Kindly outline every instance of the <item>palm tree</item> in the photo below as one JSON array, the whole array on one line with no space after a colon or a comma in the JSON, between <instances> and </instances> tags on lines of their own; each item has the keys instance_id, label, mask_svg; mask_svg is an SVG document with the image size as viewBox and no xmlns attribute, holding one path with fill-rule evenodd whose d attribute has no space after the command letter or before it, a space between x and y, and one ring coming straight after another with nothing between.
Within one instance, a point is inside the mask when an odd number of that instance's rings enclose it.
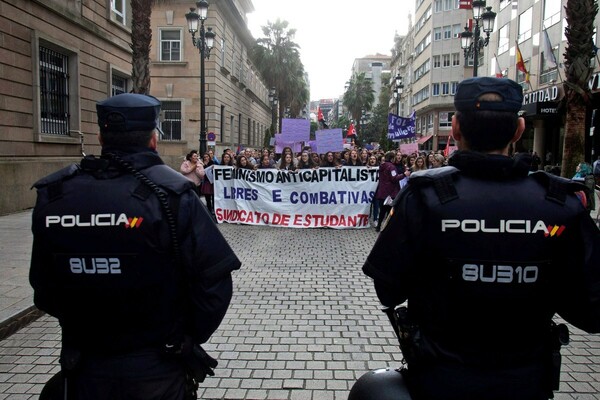
<instances>
[{"instance_id":1,"label":"palm tree","mask_svg":"<svg viewBox=\"0 0 600 400\"><path fill-rule=\"evenodd\" d=\"M276 89L279 102L279 115L282 116L286 107L290 107L292 115L298 115L308 101L308 90L304 76L304 68L300 59L299 46L293 41L296 31L295 29L288 29L289 22L278 19L273 23L268 21L266 26L262 27L264 37L256 40L256 44L252 49L250 55L253 62L266 80L268 86Z\"/></svg>"},{"instance_id":2,"label":"palm tree","mask_svg":"<svg viewBox=\"0 0 600 400\"><path fill-rule=\"evenodd\" d=\"M344 94L343 99L344 106L348 109L354 121L356 121L358 127L357 130L360 135L361 131L360 122L363 111L367 112L371 110L374 99L374 92L371 80L367 79L364 72L362 73L354 73L349 83L348 88Z\"/></svg>"},{"instance_id":3,"label":"palm tree","mask_svg":"<svg viewBox=\"0 0 600 400\"><path fill-rule=\"evenodd\" d=\"M587 107L590 97L590 91L588 83L593 70L591 60L594 56L594 21L598 10L598 6L595 0L568 0L565 8L567 24L565 31L567 46L564 54L566 79L564 86L567 105L561 174L564 177L570 177L574 175L578 163L585 160L585 123Z\"/></svg>"},{"instance_id":4,"label":"palm tree","mask_svg":"<svg viewBox=\"0 0 600 400\"><path fill-rule=\"evenodd\" d=\"M131 35L132 41L132 79L133 85L132 92L141 94L149 94L151 81L149 68L150 60L150 50L152 37L151 20L151 16L153 0L131 0L132 18L132 31Z\"/></svg>"}]
</instances>

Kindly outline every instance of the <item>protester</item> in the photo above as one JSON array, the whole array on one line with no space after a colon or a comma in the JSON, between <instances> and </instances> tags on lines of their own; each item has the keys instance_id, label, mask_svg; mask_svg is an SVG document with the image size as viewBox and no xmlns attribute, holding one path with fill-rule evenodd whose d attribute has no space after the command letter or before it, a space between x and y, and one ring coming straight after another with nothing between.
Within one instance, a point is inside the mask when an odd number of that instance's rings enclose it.
<instances>
[{"instance_id":1,"label":"protester","mask_svg":"<svg viewBox=\"0 0 600 400\"><path fill-rule=\"evenodd\" d=\"M335 156L334 152L329 151L325 153L325 156L321 164L321 167L329 167L338 168L341 166Z\"/></svg>"},{"instance_id":2,"label":"protester","mask_svg":"<svg viewBox=\"0 0 600 400\"><path fill-rule=\"evenodd\" d=\"M258 164L257 169L267 169L276 168L269 155L270 154L263 154L261 157L259 165Z\"/></svg>"},{"instance_id":3,"label":"protester","mask_svg":"<svg viewBox=\"0 0 600 400\"><path fill-rule=\"evenodd\" d=\"M236 160L236 167L242 169L254 170L255 166L250 163L247 158L244 154L239 154Z\"/></svg>"},{"instance_id":4,"label":"protester","mask_svg":"<svg viewBox=\"0 0 600 400\"><path fill-rule=\"evenodd\" d=\"M295 168L299 170L304 169L312 169L317 167L319 165L315 165L308 151L303 151L301 154L300 158L298 161L297 168Z\"/></svg>"},{"instance_id":5,"label":"protester","mask_svg":"<svg viewBox=\"0 0 600 400\"><path fill-rule=\"evenodd\" d=\"M42 179L35 184L38 195L32 218L33 244L30 275L36 307L59 319L62 332L61 373L66 378L60 398L93 400L124 399L157 399L182 400L196 397L197 384L217 365L200 347L216 330L224 317L232 295L232 271L240 268L240 263L194 192L194 183L164 164L157 152L160 103L156 98L139 94L124 93L96 103L102 150L101 157L87 156L77 165L72 165Z\"/></svg>"},{"instance_id":6,"label":"protester","mask_svg":"<svg viewBox=\"0 0 600 400\"><path fill-rule=\"evenodd\" d=\"M282 158L280 161L278 170L296 171L296 166L293 159L292 154L288 152L289 153L284 153Z\"/></svg>"},{"instance_id":7,"label":"protester","mask_svg":"<svg viewBox=\"0 0 600 400\"><path fill-rule=\"evenodd\" d=\"M595 179L592 172L592 168L588 163L582 162L577 165L575 174L571 179L584 185L586 189L583 191L586 199L584 199L586 207L590 212L595 209Z\"/></svg>"},{"instance_id":8,"label":"protester","mask_svg":"<svg viewBox=\"0 0 600 400\"><path fill-rule=\"evenodd\" d=\"M199 160L197 150L191 150L186 156L180 167L180 172L188 179L194 182L197 194L199 194L199 188L204 178L205 173L203 163Z\"/></svg>"},{"instance_id":9,"label":"protester","mask_svg":"<svg viewBox=\"0 0 600 400\"><path fill-rule=\"evenodd\" d=\"M404 178L404 174L399 174L396 169L394 162L396 158L396 153L393 151L388 151L384 157L384 161L379 168L379 180L375 196L375 200L379 202L379 209L378 222L376 226L376 231L379 232L385 218L388 214L391 208L391 203L400 190L399 182Z\"/></svg>"},{"instance_id":10,"label":"protester","mask_svg":"<svg viewBox=\"0 0 600 400\"><path fill-rule=\"evenodd\" d=\"M558 387L561 345L567 340L566 325L556 325L552 318L557 313L566 321L589 333L600 332L600 232L575 194L581 185L543 172L529 173L530 164L508 156L510 146L520 138L525 126L524 119L518 115L523 103L523 91L520 85L506 78L478 77L464 80L458 86L454 99L456 112L452 119L452 135L459 149L448 159L449 167L415 172L395 202L393 215L381 232L362 270L374 280L375 289L382 305L392 308L408 300L408 306L397 309L403 354L409 368L402 373L414 399L443 400L467 399L516 400L549 399Z\"/></svg>"},{"instance_id":11,"label":"protester","mask_svg":"<svg viewBox=\"0 0 600 400\"><path fill-rule=\"evenodd\" d=\"M220 163L220 165L225 166L235 166L234 160L228 148L222 155Z\"/></svg>"},{"instance_id":12,"label":"protester","mask_svg":"<svg viewBox=\"0 0 600 400\"><path fill-rule=\"evenodd\" d=\"M205 174L204 179L200 187L200 195L204 197L207 209L211 215L214 215L214 184L210 181L209 177ZM210 153L208 152L203 155L202 161L205 167L205 171L215 165L210 157Z\"/></svg>"}]
</instances>

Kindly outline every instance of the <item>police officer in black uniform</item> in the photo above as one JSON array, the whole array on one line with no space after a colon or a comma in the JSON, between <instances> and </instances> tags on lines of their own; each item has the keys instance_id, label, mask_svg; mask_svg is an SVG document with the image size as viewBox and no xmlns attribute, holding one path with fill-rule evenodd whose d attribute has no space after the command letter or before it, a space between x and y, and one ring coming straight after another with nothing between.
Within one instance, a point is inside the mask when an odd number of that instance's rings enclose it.
<instances>
[{"instance_id":1,"label":"police officer in black uniform","mask_svg":"<svg viewBox=\"0 0 600 400\"><path fill-rule=\"evenodd\" d=\"M199 345L207 341L222 321L232 297L232 271L240 268L241 263L219 231L194 191L193 183L163 163L157 152L159 101L153 97L139 94L121 94L97 103L102 157L85 157L80 164L70 166L42 179L35 184L39 196L33 212L32 230L34 236L30 276L36 306L59 319L62 330L61 364L69 398L86 399L195 399L197 383L213 370L216 363Z\"/></svg>"},{"instance_id":2,"label":"police officer in black uniform","mask_svg":"<svg viewBox=\"0 0 600 400\"><path fill-rule=\"evenodd\" d=\"M413 173L406 188L396 197L393 212L365 263L362 271L373 279L377 295L384 306L395 307L407 301L407 308L398 308L393 317L399 328L403 355L409 366L402 372L414 399L498 399L525 400L548 399L558 387L561 345L569 341L566 326L553 323L553 316L557 313L568 322L589 333L600 332L600 232L574 193L582 187L567 180L541 172L529 173L529 161L508 157L509 146L521 138L525 121L517 115L523 100L522 88L512 80L487 77L465 79L459 84L454 101L457 112L452 119L452 133L459 146L446 167Z\"/></svg>"}]
</instances>

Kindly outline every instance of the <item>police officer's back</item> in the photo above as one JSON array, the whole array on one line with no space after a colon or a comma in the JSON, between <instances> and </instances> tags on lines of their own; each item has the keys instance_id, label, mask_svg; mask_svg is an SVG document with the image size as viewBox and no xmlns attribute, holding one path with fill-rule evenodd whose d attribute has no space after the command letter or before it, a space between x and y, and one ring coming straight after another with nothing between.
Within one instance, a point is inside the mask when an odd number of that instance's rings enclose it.
<instances>
[{"instance_id":1,"label":"police officer's back","mask_svg":"<svg viewBox=\"0 0 600 400\"><path fill-rule=\"evenodd\" d=\"M85 157L80 164L65 168L37 182L38 198L33 214L32 228L34 236L30 276L36 306L59 319L62 329L61 365L73 394L83 399L114 399L118 398L147 399L182 399L194 391L185 386L193 372L189 369L191 353L203 351L197 345L206 342L219 325L228 307L232 293L231 271L240 267L239 261L214 224L194 191L193 183L163 163L156 151L158 118L161 103L153 97L135 94L122 94L97 103L102 157Z\"/></svg>"},{"instance_id":2,"label":"police officer's back","mask_svg":"<svg viewBox=\"0 0 600 400\"><path fill-rule=\"evenodd\" d=\"M413 339L403 355L408 361L407 381L415 399L547 399L556 388L559 341L565 339L565 332L552 325L552 317L557 313L572 324L588 332L598 332L600 328L600 233L573 192L582 189L567 180L541 172L529 175L529 162L508 157L508 146L519 139L524 129L524 120L517 115L523 98L521 86L510 80L485 77L468 79L460 83L454 100L457 112L453 118L452 132L459 149L449 160L450 166L411 174L408 186L397 197L392 216L380 235L363 268L364 272L372 278L380 301L390 308L408 300L408 316L402 313L403 328Z\"/></svg>"}]
</instances>

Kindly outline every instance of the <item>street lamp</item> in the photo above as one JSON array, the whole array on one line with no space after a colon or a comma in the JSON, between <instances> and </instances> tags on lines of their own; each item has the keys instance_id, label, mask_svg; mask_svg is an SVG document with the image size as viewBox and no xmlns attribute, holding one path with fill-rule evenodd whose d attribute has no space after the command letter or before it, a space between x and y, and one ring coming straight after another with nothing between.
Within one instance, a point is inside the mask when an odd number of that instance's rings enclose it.
<instances>
[{"instance_id":1,"label":"street lamp","mask_svg":"<svg viewBox=\"0 0 600 400\"><path fill-rule=\"evenodd\" d=\"M196 1L196 8L190 8L190 12L185 14L188 25L188 29L191 34L193 45L199 49L200 57L200 108L200 127L199 150L201 156L207 151L207 137L206 115L205 73L205 59L210 58L210 52L213 47L216 34L212 30L209 26L205 33L204 22L207 18L208 9L209 3L204 0ZM196 38L196 34L199 30L199 38Z\"/></svg>"},{"instance_id":2,"label":"street lamp","mask_svg":"<svg viewBox=\"0 0 600 400\"><path fill-rule=\"evenodd\" d=\"M493 30L494 21L496 16L495 12L491 11L491 7L486 7L486 3L485 0L474 0L472 4L474 25L473 32L470 31L468 25L465 26L465 30L461 33L461 48L464 50L465 64L467 64L469 56L473 55L473 76L476 78L478 71L479 52L483 50L484 47L488 45L490 34ZM481 28L485 34L485 38L481 38Z\"/></svg>"},{"instance_id":3,"label":"street lamp","mask_svg":"<svg viewBox=\"0 0 600 400\"><path fill-rule=\"evenodd\" d=\"M273 87L269 90L269 100L271 104L272 122L272 136L274 136L276 132L277 129L276 112L278 104L278 99L276 94L276 89L277 88Z\"/></svg>"},{"instance_id":4,"label":"street lamp","mask_svg":"<svg viewBox=\"0 0 600 400\"><path fill-rule=\"evenodd\" d=\"M403 80L399 73L395 77L395 89L393 94L394 98L396 101L396 107L397 115L400 115L400 105L401 95L403 91Z\"/></svg>"}]
</instances>

